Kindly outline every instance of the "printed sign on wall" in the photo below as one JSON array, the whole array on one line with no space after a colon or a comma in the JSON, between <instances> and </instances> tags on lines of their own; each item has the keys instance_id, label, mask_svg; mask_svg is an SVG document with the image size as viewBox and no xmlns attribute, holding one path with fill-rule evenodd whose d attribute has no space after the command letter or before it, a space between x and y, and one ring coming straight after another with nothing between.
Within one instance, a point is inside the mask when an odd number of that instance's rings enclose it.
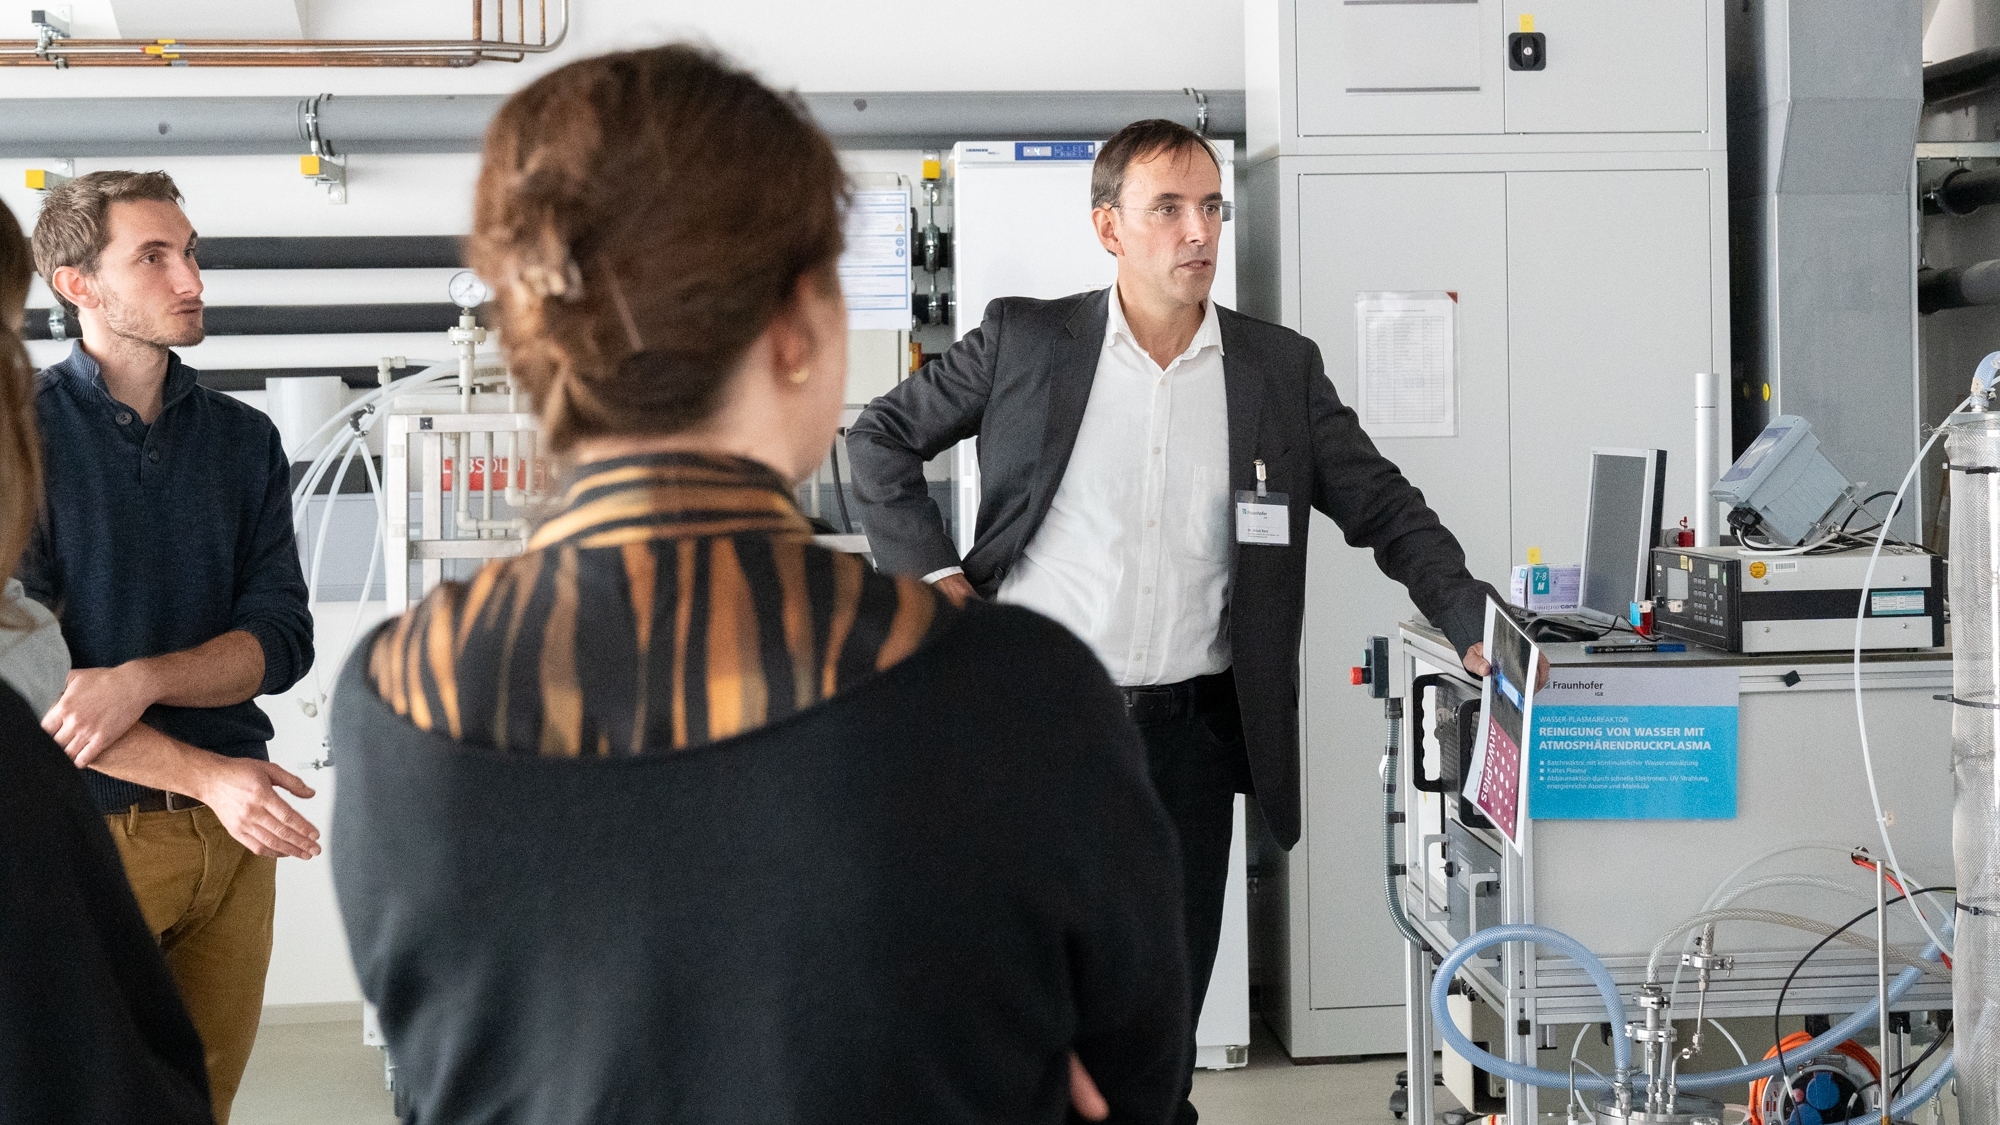
<instances>
[{"instance_id":1,"label":"printed sign on wall","mask_svg":"<svg viewBox=\"0 0 2000 1125\"><path fill-rule=\"evenodd\" d=\"M1617 667L1559 667L1536 698L1530 754L1530 811L1536 819L1733 819L1737 811L1737 737L1739 674L1735 668Z\"/></svg>"}]
</instances>

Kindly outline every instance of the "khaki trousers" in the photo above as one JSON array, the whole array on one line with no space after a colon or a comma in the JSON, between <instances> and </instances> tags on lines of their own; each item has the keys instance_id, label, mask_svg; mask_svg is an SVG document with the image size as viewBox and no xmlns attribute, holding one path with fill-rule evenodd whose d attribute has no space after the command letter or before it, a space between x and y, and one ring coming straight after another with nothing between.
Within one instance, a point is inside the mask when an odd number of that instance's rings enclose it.
<instances>
[{"instance_id":1,"label":"khaki trousers","mask_svg":"<svg viewBox=\"0 0 2000 1125\"><path fill-rule=\"evenodd\" d=\"M216 1125L228 1125L230 1110L253 1046L260 1020L267 969L272 949L276 859L255 855L227 834L211 808L199 807L185 810L109 814L106 819L147 925L159 943L175 983L203 1043Z\"/></svg>"}]
</instances>

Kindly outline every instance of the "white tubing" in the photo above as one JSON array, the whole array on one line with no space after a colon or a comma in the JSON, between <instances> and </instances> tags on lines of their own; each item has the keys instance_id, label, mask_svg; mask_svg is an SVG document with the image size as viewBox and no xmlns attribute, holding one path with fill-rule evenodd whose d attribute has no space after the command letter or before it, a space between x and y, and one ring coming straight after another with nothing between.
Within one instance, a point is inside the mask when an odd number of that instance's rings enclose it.
<instances>
[{"instance_id":1,"label":"white tubing","mask_svg":"<svg viewBox=\"0 0 2000 1125\"><path fill-rule=\"evenodd\" d=\"M1903 870L1897 857L1884 814L1870 747L1861 678L1862 672L1861 660L1863 632L1875 568L1890 531L1891 523L1924 459L1944 432L1940 426L1924 444L1908 469L1883 519L1864 577L1856 615L1852 656L1852 677L1855 711L1862 755L1875 821L1885 854L1882 858L1901 883L1910 909L1934 944L1944 949L1946 943L1940 938L1914 892L1918 887ZM1975 403L1975 396L1968 396L1951 414L1967 409Z\"/></svg>"},{"instance_id":2,"label":"white tubing","mask_svg":"<svg viewBox=\"0 0 2000 1125\"><path fill-rule=\"evenodd\" d=\"M1799 843L1781 846L1760 854L1741 864L1721 880L1703 905L1704 910L1716 907L1720 898L1733 886L1739 877L1756 865L1779 856L1800 851L1828 851L1851 857L1854 851L1852 845L1831 841L1806 841Z\"/></svg>"},{"instance_id":3,"label":"white tubing","mask_svg":"<svg viewBox=\"0 0 2000 1125\"><path fill-rule=\"evenodd\" d=\"M1686 919L1661 938L1654 947L1648 961L1646 979L1649 983L1657 981L1658 962L1669 946L1689 930L1722 921L1759 922L1787 927L1826 936L1835 935L1834 940L1872 951L1876 946L1875 940L1856 934L1840 931L1840 926L1792 914L1749 908L1732 908L1705 912ZM1891 947L1901 961L1911 964L1921 964L1929 971L1942 971L1941 967L1920 961L1917 952L1906 947Z\"/></svg>"},{"instance_id":4,"label":"white tubing","mask_svg":"<svg viewBox=\"0 0 2000 1125\"><path fill-rule=\"evenodd\" d=\"M1738 1055L1740 1064L1746 1066L1750 1064L1746 1054L1741 1046L1731 1033L1716 1019L1710 1018L1708 1022L1712 1028L1725 1038Z\"/></svg>"}]
</instances>

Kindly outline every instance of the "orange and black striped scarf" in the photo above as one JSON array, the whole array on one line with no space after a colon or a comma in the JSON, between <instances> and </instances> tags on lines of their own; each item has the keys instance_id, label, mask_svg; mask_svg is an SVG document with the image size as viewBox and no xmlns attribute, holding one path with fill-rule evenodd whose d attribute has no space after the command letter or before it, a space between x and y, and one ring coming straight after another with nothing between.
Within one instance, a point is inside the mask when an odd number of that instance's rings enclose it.
<instances>
[{"instance_id":1,"label":"orange and black striped scarf","mask_svg":"<svg viewBox=\"0 0 2000 1125\"><path fill-rule=\"evenodd\" d=\"M956 613L954 605L916 579L877 576L860 557L819 548L782 479L758 462L706 455L654 454L589 463L578 470L559 511L533 534L523 556L487 564L470 583L445 583L377 638L369 657L369 676L383 698L415 725L472 744L552 756L623 755L685 748L739 735L825 701L907 657Z\"/></svg>"}]
</instances>

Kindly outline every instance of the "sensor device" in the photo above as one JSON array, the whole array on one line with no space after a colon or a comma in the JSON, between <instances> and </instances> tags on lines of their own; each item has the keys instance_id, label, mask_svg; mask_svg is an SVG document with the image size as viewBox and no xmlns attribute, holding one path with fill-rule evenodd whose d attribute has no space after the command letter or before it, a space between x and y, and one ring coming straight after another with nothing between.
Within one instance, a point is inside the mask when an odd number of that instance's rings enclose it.
<instances>
[{"instance_id":1,"label":"sensor device","mask_svg":"<svg viewBox=\"0 0 2000 1125\"><path fill-rule=\"evenodd\" d=\"M1807 541L1845 495L1849 482L1819 451L1819 442L1805 418L1780 414L1762 432L1711 489L1710 498L1731 508L1730 523L1740 531L1758 533L1780 546L1793 546Z\"/></svg>"}]
</instances>

